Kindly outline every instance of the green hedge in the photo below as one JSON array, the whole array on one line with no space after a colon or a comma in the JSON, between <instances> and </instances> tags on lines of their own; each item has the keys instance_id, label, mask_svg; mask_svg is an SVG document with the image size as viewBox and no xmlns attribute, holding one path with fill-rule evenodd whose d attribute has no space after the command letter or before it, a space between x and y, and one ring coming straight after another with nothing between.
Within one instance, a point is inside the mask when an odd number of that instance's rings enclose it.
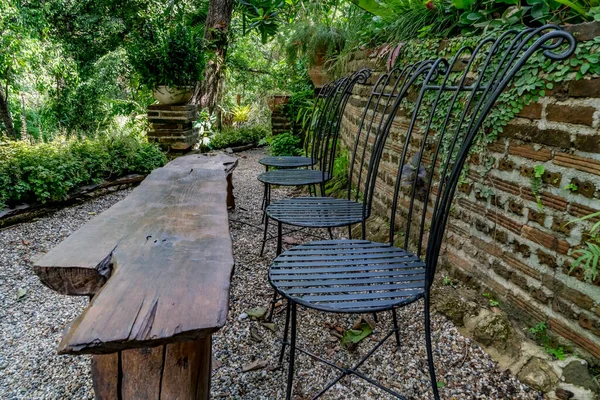
<instances>
[{"instance_id":1,"label":"green hedge","mask_svg":"<svg viewBox=\"0 0 600 400\"><path fill-rule=\"evenodd\" d=\"M236 128L228 127L217 133L210 139L210 147L213 149L223 149L223 148L240 146L252 143L257 143L264 138L270 133L268 128L263 126L250 126L248 127L244 127Z\"/></svg>"},{"instance_id":2,"label":"green hedge","mask_svg":"<svg viewBox=\"0 0 600 400\"><path fill-rule=\"evenodd\" d=\"M0 206L36 201L43 202L64 200L70 191L84 185L98 183L107 178L114 178L131 173L145 174L167 163L167 158L155 144L148 143L144 136L137 133L128 132L119 134L104 134L96 138L70 139L59 138L49 143L31 144L21 141L0 142Z\"/></svg>"}]
</instances>

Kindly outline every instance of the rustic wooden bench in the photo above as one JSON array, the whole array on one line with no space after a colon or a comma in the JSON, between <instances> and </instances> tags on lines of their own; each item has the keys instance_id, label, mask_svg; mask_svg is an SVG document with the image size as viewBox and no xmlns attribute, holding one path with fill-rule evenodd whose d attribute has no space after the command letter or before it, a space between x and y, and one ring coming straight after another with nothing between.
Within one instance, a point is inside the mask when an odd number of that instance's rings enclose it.
<instances>
[{"instance_id":1,"label":"rustic wooden bench","mask_svg":"<svg viewBox=\"0 0 600 400\"><path fill-rule=\"evenodd\" d=\"M92 364L93 385L97 399L204 399L209 397L211 368L211 335L225 324L228 310L230 280L234 265L226 204L232 201L231 173L237 164L237 159L223 155L191 155L178 158L152 173L126 198L87 223L37 262L34 268L44 285L62 294L93 296L87 308L71 325L63 337L58 350L61 354L94 354Z\"/></svg>"}]
</instances>

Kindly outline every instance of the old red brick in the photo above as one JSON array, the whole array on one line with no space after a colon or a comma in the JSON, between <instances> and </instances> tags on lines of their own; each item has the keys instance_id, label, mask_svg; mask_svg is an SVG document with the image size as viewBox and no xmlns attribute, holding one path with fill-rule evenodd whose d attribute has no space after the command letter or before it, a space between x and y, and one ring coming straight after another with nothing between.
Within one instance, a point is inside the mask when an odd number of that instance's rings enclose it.
<instances>
[{"instance_id":1,"label":"old red brick","mask_svg":"<svg viewBox=\"0 0 600 400\"><path fill-rule=\"evenodd\" d=\"M530 145L519 145L511 142L509 146L509 154L522 157L527 158L538 161L548 161L552 159L552 154L550 150L543 148L536 150Z\"/></svg>"},{"instance_id":2,"label":"old red brick","mask_svg":"<svg viewBox=\"0 0 600 400\"><path fill-rule=\"evenodd\" d=\"M537 280L541 280L541 273L533 268L524 263L516 256L510 253L504 253L502 258L508 265L517 270Z\"/></svg>"},{"instance_id":3,"label":"old red brick","mask_svg":"<svg viewBox=\"0 0 600 400\"><path fill-rule=\"evenodd\" d=\"M546 109L547 113L547 119L551 121L568 123L592 126L593 120L593 115L596 110L594 107L584 106L571 106L555 104L548 104Z\"/></svg>"},{"instance_id":4,"label":"old red brick","mask_svg":"<svg viewBox=\"0 0 600 400\"><path fill-rule=\"evenodd\" d=\"M577 150L596 153L600 152L600 138L596 135L577 135L574 142L574 145Z\"/></svg>"},{"instance_id":5,"label":"old red brick","mask_svg":"<svg viewBox=\"0 0 600 400\"><path fill-rule=\"evenodd\" d=\"M531 104L524 106L522 110L517 114L520 118L521 117L532 119L540 119L541 117L542 108L542 104L538 103L531 103Z\"/></svg>"},{"instance_id":6,"label":"old red brick","mask_svg":"<svg viewBox=\"0 0 600 400\"><path fill-rule=\"evenodd\" d=\"M600 348L599 341L592 341L586 337L578 333L570 328L562 322L554 318L550 319L550 329L574 343L587 351L595 357L600 358Z\"/></svg>"},{"instance_id":7,"label":"old red brick","mask_svg":"<svg viewBox=\"0 0 600 400\"><path fill-rule=\"evenodd\" d=\"M565 240L559 239L552 235L541 231L535 228L528 226L523 226L522 233L523 237L541 245L547 248L558 252L566 255L570 247L569 243Z\"/></svg>"},{"instance_id":8,"label":"old red brick","mask_svg":"<svg viewBox=\"0 0 600 400\"><path fill-rule=\"evenodd\" d=\"M573 81L569 82L569 96L576 97L589 97L596 98L600 97L600 79L596 78L597 79L582 79L578 81Z\"/></svg>"},{"instance_id":9,"label":"old red brick","mask_svg":"<svg viewBox=\"0 0 600 400\"><path fill-rule=\"evenodd\" d=\"M558 165L579 170L585 172L591 173L596 175L600 175L600 161L594 159L563 153L557 153L554 158L554 163Z\"/></svg>"}]
</instances>

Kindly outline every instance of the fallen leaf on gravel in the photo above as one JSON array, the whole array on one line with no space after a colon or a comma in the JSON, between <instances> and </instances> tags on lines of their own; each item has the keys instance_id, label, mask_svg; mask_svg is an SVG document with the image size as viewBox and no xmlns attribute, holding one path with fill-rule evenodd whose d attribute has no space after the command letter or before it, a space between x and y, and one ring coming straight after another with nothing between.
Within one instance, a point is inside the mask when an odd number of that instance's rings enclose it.
<instances>
[{"instance_id":1,"label":"fallen leaf on gravel","mask_svg":"<svg viewBox=\"0 0 600 400\"><path fill-rule=\"evenodd\" d=\"M94 212L88 212L88 215L95 215L98 213Z\"/></svg>"},{"instance_id":2,"label":"fallen leaf on gravel","mask_svg":"<svg viewBox=\"0 0 600 400\"><path fill-rule=\"evenodd\" d=\"M302 243L302 241L290 236L286 236L282 239L285 244L292 245L297 245Z\"/></svg>"},{"instance_id":3,"label":"fallen leaf on gravel","mask_svg":"<svg viewBox=\"0 0 600 400\"><path fill-rule=\"evenodd\" d=\"M258 330L256 326L252 326L250 329L250 333L251 339L257 342L261 342L263 339L262 335L258 332Z\"/></svg>"},{"instance_id":4,"label":"fallen leaf on gravel","mask_svg":"<svg viewBox=\"0 0 600 400\"><path fill-rule=\"evenodd\" d=\"M266 308L258 307L247 311L247 315L255 318L260 319L264 317L267 311Z\"/></svg>"},{"instance_id":5,"label":"fallen leaf on gravel","mask_svg":"<svg viewBox=\"0 0 600 400\"><path fill-rule=\"evenodd\" d=\"M358 343L370 335L373 331L372 327L366 322L362 322L360 328L361 329L352 329L348 330L344 333L341 344L345 347L351 351L357 347Z\"/></svg>"},{"instance_id":6,"label":"fallen leaf on gravel","mask_svg":"<svg viewBox=\"0 0 600 400\"><path fill-rule=\"evenodd\" d=\"M222 363L217 359L213 356L212 359L211 368L212 366L212 371L214 371L221 367L222 365Z\"/></svg>"},{"instance_id":7,"label":"fallen leaf on gravel","mask_svg":"<svg viewBox=\"0 0 600 400\"><path fill-rule=\"evenodd\" d=\"M268 364L267 361L263 360L256 360L246 365L242 370L243 373L257 370L265 368Z\"/></svg>"},{"instance_id":8,"label":"fallen leaf on gravel","mask_svg":"<svg viewBox=\"0 0 600 400\"><path fill-rule=\"evenodd\" d=\"M17 290L16 299L19 300L25 297L27 293L27 289L23 288L20 288Z\"/></svg>"},{"instance_id":9,"label":"fallen leaf on gravel","mask_svg":"<svg viewBox=\"0 0 600 400\"><path fill-rule=\"evenodd\" d=\"M275 323L265 323L267 322L261 324L261 325L270 330L274 332L275 332Z\"/></svg>"}]
</instances>

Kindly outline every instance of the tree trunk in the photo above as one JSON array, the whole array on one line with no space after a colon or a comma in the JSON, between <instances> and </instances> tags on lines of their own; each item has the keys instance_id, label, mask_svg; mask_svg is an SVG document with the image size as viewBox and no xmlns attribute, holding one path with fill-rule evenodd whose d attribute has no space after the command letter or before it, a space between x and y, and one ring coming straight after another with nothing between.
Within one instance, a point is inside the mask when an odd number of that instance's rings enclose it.
<instances>
[{"instance_id":1,"label":"tree trunk","mask_svg":"<svg viewBox=\"0 0 600 400\"><path fill-rule=\"evenodd\" d=\"M198 105L200 108L207 109L212 114L215 108L218 95L220 81L222 73L222 68L226 54L228 39L228 30L231 22L233 7L233 0L210 0L207 18L205 28L204 38L208 48L215 53L207 63L203 80L197 83L195 91L190 103Z\"/></svg>"},{"instance_id":2,"label":"tree trunk","mask_svg":"<svg viewBox=\"0 0 600 400\"><path fill-rule=\"evenodd\" d=\"M12 138L16 138L12 117L9 109L8 104L7 98L0 84L0 117L4 125L7 132L8 136Z\"/></svg>"}]
</instances>

